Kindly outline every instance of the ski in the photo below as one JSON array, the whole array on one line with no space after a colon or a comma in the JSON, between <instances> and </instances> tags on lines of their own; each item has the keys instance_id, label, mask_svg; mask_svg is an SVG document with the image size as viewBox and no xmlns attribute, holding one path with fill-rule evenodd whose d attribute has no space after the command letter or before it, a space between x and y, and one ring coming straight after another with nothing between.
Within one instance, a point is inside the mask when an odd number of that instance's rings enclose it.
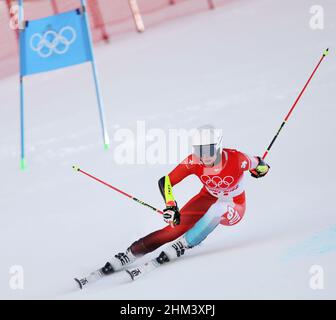
<instances>
[{"instance_id":1,"label":"ski","mask_svg":"<svg viewBox=\"0 0 336 320\"><path fill-rule=\"evenodd\" d=\"M125 253L121 252L117 254L113 257L111 261L107 262L103 267L97 270L92 272L87 276L83 278L76 278L74 279L78 285L80 289L91 283L95 282L104 277L111 274L121 271L125 270L126 266L127 265L132 263L136 259L128 249Z\"/></svg>"},{"instance_id":2,"label":"ski","mask_svg":"<svg viewBox=\"0 0 336 320\"><path fill-rule=\"evenodd\" d=\"M125 270L129 275L133 281L138 279L148 273L154 270L163 264L168 262L170 261L168 257L165 252L161 252L161 254L156 258L155 258L132 269L125 269Z\"/></svg>"},{"instance_id":3,"label":"ski","mask_svg":"<svg viewBox=\"0 0 336 320\"><path fill-rule=\"evenodd\" d=\"M88 276L81 278L74 278L75 282L76 282L80 289L82 289L88 285L94 283L103 278L107 276L112 275L115 273L124 271L126 273L130 276L133 281L157 268L161 264L156 260L158 259L154 259L141 265L133 268L131 269L123 269L113 272L109 274L104 274L102 270L104 268L101 268L95 271L91 272Z\"/></svg>"},{"instance_id":4,"label":"ski","mask_svg":"<svg viewBox=\"0 0 336 320\"><path fill-rule=\"evenodd\" d=\"M96 282L100 279L106 276L102 271L102 268L92 272L87 276L82 278L74 278L80 289L82 289L89 284Z\"/></svg>"},{"instance_id":5,"label":"ski","mask_svg":"<svg viewBox=\"0 0 336 320\"><path fill-rule=\"evenodd\" d=\"M144 275L154 270L161 265L160 264L157 260L158 259L153 259L143 264L138 266L131 269L125 269L125 273L126 271L133 281L138 279Z\"/></svg>"}]
</instances>

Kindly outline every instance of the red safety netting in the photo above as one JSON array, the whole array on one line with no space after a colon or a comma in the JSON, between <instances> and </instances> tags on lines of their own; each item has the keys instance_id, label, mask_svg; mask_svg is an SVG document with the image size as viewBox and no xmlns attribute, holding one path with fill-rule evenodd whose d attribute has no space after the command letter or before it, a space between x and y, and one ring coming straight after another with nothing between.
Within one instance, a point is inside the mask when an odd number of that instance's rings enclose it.
<instances>
[{"instance_id":1,"label":"red safety netting","mask_svg":"<svg viewBox=\"0 0 336 320\"><path fill-rule=\"evenodd\" d=\"M135 24L129 2L129 0L87 0L88 9L93 37L93 42L107 41L112 39L118 35L136 31ZM163 22L183 16L211 9L222 5L233 0L137 0L137 2L144 24L147 29ZM18 55L17 32L10 27L11 16L10 9L18 3L12 0L0 0L0 78L2 78L18 72ZM80 7L80 0L24 0L24 16L25 20L29 20L41 18L46 16Z\"/></svg>"}]
</instances>

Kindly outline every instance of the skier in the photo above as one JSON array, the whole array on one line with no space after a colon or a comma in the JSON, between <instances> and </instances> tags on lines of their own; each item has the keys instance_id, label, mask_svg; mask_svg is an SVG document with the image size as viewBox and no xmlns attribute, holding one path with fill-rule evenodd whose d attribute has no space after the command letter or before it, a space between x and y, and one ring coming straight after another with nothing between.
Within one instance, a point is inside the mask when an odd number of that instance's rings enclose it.
<instances>
[{"instance_id":1,"label":"skier","mask_svg":"<svg viewBox=\"0 0 336 320\"><path fill-rule=\"evenodd\" d=\"M193 153L184 160L170 173L158 181L159 188L165 202L166 207L163 211L163 218L169 225L146 236L134 242L126 251L117 254L100 269L90 274L90 276L79 280L75 279L81 288L88 283L96 280L103 276L125 269L130 275L134 279L142 273L140 266L133 270L126 270L126 267L140 257L155 250L166 243L172 242L153 262L158 265L175 259L183 255L185 251L199 244L220 224L227 226L233 226L240 222L244 215L246 206L245 201L245 193L243 185L243 175L248 170L255 179L265 176L268 172L270 167L259 157L252 157L234 149L222 148L222 136L220 131L215 129L211 126L204 126L197 129L192 141ZM184 205L180 211L173 193L173 186L192 174L196 175L203 185L201 191Z\"/></svg>"},{"instance_id":2,"label":"skier","mask_svg":"<svg viewBox=\"0 0 336 320\"><path fill-rule=\"evenodd\" d=\"M169 225L146 236L134 242L127 250L116 255L101 269L104 274L109 274L123 269L138 258L169 242L175 241L163 251L156 260L161 264L177 258L184 254L185 250L192 248L200 243L220 224L227 226L232 226L238 223L243 218L245 211L245 192L243 186L243 176L245 171L250 171L252 177L259 178L266 175L270 167L259 157L251 157L237 150L222 148L222 137L221 132L210 126L199 127L193 138L193 152L170 173L159 180L158 185L166 206L163 217ZM178 206L173 194L172 187L191 174L197 175L203 185L201 191L179 210Z\"/></svg>"},{"instance_id":3,"label":"skier","mask_svg":"<svg viewBox=\"0 0 336 320\"><path fill-rule=\"evenodd\" d=\"M90 274L87 278L76 280L81 288L92 280L96 280L103 276L122 269L127 265L134 262L136 258L152 251L168 242L174 241L171 245L164 249L157 258L135 269L127 271L133 279L143 272L152 261L152 266L162 264L183 255L185 251L199 244L220 224L231 226L237 224L242 218L245 212L245 192L242 184L244 172L249 171L254 178L259 178L264 176L268 173L270 166L264 162L261 157L252 157L233 149L221 148L222 136L215 132L214 128L204 127L199 129L199 135L193 140L194 154L190 155L169 174L159 180L159 187L166 204L163 216L170 226L154 232L136 241L124 252L116 255L100 269ZM172 187L191 174L197 175L203 185L201 191L182 208L180 212L172 192ZM289 111L276 134L267 149L263 157L265 158L314 75L323 60L328 55L329 47L324 52L317 65Z\"/></svg>"}]
</instances>

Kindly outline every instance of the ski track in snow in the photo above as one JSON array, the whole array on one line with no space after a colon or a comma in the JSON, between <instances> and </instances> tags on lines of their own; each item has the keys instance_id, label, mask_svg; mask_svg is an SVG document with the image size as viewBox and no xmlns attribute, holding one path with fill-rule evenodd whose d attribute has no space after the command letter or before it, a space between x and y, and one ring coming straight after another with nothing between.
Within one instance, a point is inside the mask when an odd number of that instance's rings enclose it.
<instances>
[{"instance_id":1,"label":"ski track in snow","mask_svg":"<svg viewBox=\"0 0 336 320\"><path fill-rule=\"evenodd\" d=\"M336 3L332 0L320 1L326 12L325 31L312 31L309 26L309 4L306 0L285 1L248 0L231 3L219 9L164 23L140 35L132 34L95 48L109 131L112 142L110 151L103 150L93 84L86 65L26 78L26 125L28 170L23 173L18 170L19 154L19 134L18 82L15 76L0 81L0 170L2 182L0 186L0 298L115 299L185 299L283 298L335 299L336 285L336 217L333 201L336 173L329 165L335 157L334 127L336 89L335 34ZM247 211L243 221L232 228L219 227L199 246L175 263L169 264L132 283L125 272L109 277L82 291L77 290L73 278L82 276L101 266L115 253L125 249L134 240L164 226L161 217L75 172L70 167L76 165L156 206L163 205L157 186L157 179L172 169L173 164L155 165L118 165L114 160L114 134L118 128L128 128L134 131L137 121L145 121L147 129L193 128L208 122L224 129L226 145L254 154L261 154L272 138L326 46L330 48L330 54L324 61L269 155L270 175L259 181L246 177ZM184 203L199 190L200 184L191 176L173 189L180 204ZM20 264L24 271L24 290L10 290L8 283L10 278L9 267ZM323 266L325 278L325 290L312 290L309 286L311 265ZM153 258L159 250L137 262Z\"/></svg>"}]
</instances>

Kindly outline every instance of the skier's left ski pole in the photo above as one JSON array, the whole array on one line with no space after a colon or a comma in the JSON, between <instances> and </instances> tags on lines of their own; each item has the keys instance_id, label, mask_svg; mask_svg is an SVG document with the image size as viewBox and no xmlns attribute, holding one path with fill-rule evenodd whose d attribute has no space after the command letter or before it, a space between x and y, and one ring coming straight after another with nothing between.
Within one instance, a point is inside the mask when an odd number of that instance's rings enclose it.
<instances>
[{"instance_id":1,"label":"skier's left ski pole","mask_svg":"<svg viewBox=\"0 0 336 320\"><path fill-rule=\"evenodd\" d=\"M116 191L133 200L140 204L141 204L149 208L158 213L162 214L164 213L160 210L154 207L143 201L138 199L131 195L125 192L98 178L84 171L78 167L77 166L73 166L73 168L74 170L83 174L95 180Z\"/></svg>"},{"instance_id":2,"label":"skier's left ski pole","mask_svg":"<svg viewBox=\"0 0 336 320\"><path fill-rule=\"evenodd\" d=\"M285 118L276 134L273 138L270 144L266 150L262 158L263 159L265 159L269 152L271 148L278 136L281 131L286 123L297 104L302 96L311 80L315 74L320 65L329 52L329 48L323 52L323 54L315 68L307 81L305 85L301 91L299 95L290 109L288 113Z\"/></svg>"}]
</instances>

